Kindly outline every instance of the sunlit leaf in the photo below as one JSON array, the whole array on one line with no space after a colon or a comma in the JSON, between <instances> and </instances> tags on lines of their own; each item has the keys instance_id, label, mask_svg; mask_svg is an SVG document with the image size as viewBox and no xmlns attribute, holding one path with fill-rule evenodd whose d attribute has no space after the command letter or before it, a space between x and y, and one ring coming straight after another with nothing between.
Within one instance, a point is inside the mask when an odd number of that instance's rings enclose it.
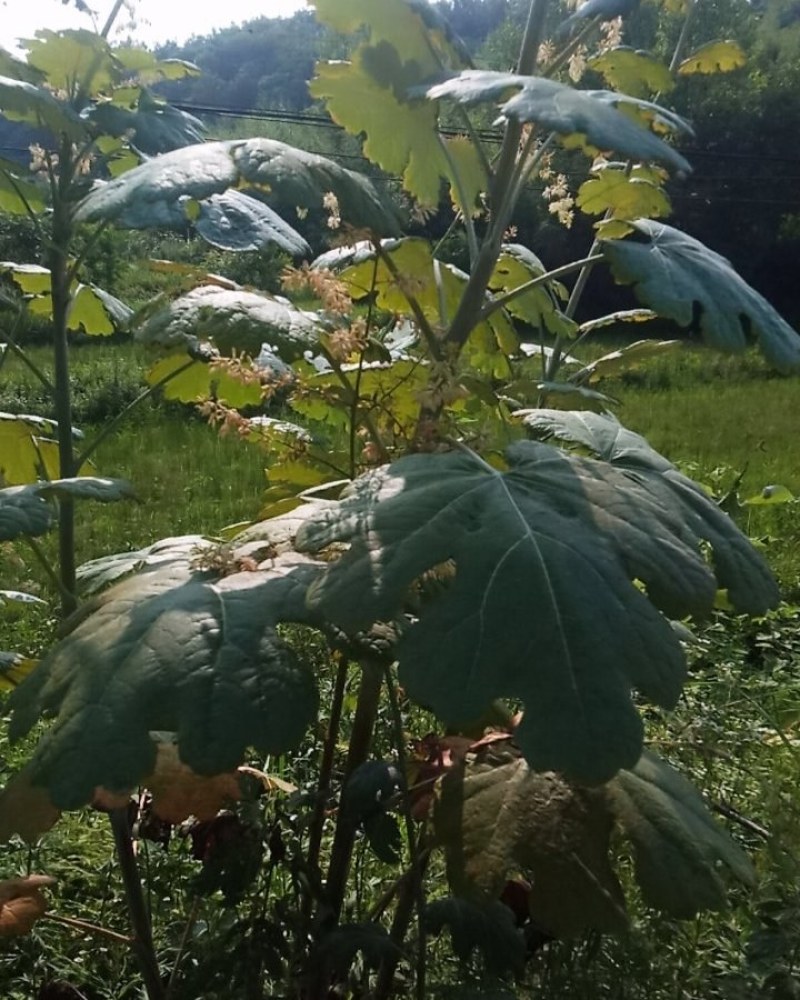
<instances>
[{"instance_id":1,"label":"sunlit leaf","mask_svg":"<svg viewBox=\"0 0 800 1000\"><path fill-rule=\"evenodd\" d=\"M60 498L70 498L80 500L90 500L103 503L115 502L125 499L133 499L135 495L132 485L127 480L85 476L83 477L64 478L37 484L37 491L44 496L54 496Z\"/></svg>"},{"instance_id":2,"label":"sunlit leaf","mask_svg":"<svg viewBox=\"0 0 800 1000\"><path fill-rule=\"evenodd\" d=\"M158 385L163 398L186 403L198 403L210 399L216 399L235 409L261 405L265 390L259 379L243 380L223 367L212 365L208 359L189 360L185 354L174 353L168 355L153 365L146 373L146 380L151 387Z\"/></svg>"},{"instance_id":3,"label":"sunlit leaf","mask_svg":"<svg viewBox=\"0 0 800 1000\"><path fill-rule=\"evenodd\" d=\"M741 502L749 506L758 506L783 504L795 500L794 496L788 488L782 485L774 484L764 486L759 494L749 497Z\"/></svg>"},{"instance_id":4,"label":"sunlit leaf","mask_svg":"<svg viewBox=\"0 0 800 1000\"><path fill-rule=\"evenodd\" d=\"M544 381L537 384L537 390L550 406L556 406L562 401L565 409L590 410L597 412L604 412L610 407L619 405L619 400L606 394L569 382ZM520 411L514 416L520 416L528 411Z\"/></svg>"},{"instance_id":5,"label":"sunlit leaf","mask_svg":"<svg viewBox=\"0 0 800 1000\"><path fill-rule=\"evenodd\" d=\"M567 299L567 291L560 282L550 281L537 286L508 302L506 309L513 316L534 327L543 328L557 336L573 336L578 325L561 311L559 303ZM504 244L487 287L497 293L510 291L545 273L547 269L531 250L521 244Z\"/></svg>"},{"instance_id":6,"label":"sunlit leaf","mask_svg":"<svg viewBox=\"0 0 800 1000\"><path fill-rule=\"evenodd\" d=\"M19 176L19 166L0 159L0 211L11 214L22 215L27 214L29 209L36 214L44 211L46 204L43 189L31 180Z\"/></svg>"},{"instance_id":7,"label":"sunlit leaf","mask_svg":"<svg viewBox=\"0 0 800 1000\"><path fill-rule=\"evenodd\" d=\"M646 97L658 93L667 93L673 89L675 84L668 67L648 53L625 46L616 46L590 58L586 63L590 68L600 73L611 88L636 97Z\"/></svg>"},{"instance_id":8,"label":"sunlit leaf","mask_svg":"<svg viewBox=\"0 0 800 1000\"><path fill-rule=\"evenodd\" d=\"M147 155L155 155L204 141L205 126L198 118L153 97L145 88L139 92L135 107L122 107L110 101L95 103L83 115L102 132L108 135L129 138L136 149Z\"/></svg>"},{"instance_id":9,"label":"sunlit leaf","mask_svg":"<svg viewBox=\"0 0 800 1000\"><path fill-rule=\"evenodd\" d=\"M45 76L49 87L74 95L79 87L85 85L93 95L110 89L112 82L117 78L119 66L106 39L96 32L85 29L70 29L59 31L41 29L22 43L29 64L42 72Z\"/></svg>"},{"instance_id":10,"label":"sunlit leaf","mask_svg":"<svg viewBox=\"0 0 800 1000\"><path fill-rule=\"evenodd\" d=\"M706 74L712 74L720 72L729 72L744 66L747 60L744 52L739 44L732 40L716 40L707 43L681 62L677 71L679 75Z\"/></svg>"},{"instance_id":11,"label":"sunlit leaf","mask_svg":"<svg viewBox=\"0 0 800 1000\"><path fill-rule=\"evenodd\" d=\"M253 138L205 143L185 147L149 160L110 182L98 183L78 207L75 217L82 222L112 220L124 227L136 229L153 227L185 229L190 217L190 206L229 189L248 185L272 193L281 204L321 209L324 195L332 192L337 198L342 218L351 225L392 232L398 228L393 212L383 204L371 182L362 175L345 169L327 158L303 151L271 139Z\"/></svg>"},{"instance_id":12,"label":"sunlit leaf","mask_svg":"<svg viewBox=\"0 0 800 1000\"><path fill-rule=\"evenodd\" d=\"M668 215L671 211L670 200L663 188L651 181L628 174L626 170L607 167L583 183L579 188L576 203L581 210L590 215L602 215L610 212L612 216L628 219L643 217L657 217Z\"/></svg>"},{"instance_id":13,"label":"sunlit leaf","mask_svg":"<svg viewBox=\"0 0 800 1000\"><path fill-rule=\"evenodd\" d=\"M204 549L213 548L215 544L201 535L187 535L163 539L141 549L101 557L83 564L77 569L77 580L83 594L90 595L118 581L124 577L141 570L152 569L165 563L178 562L185 566L190 566L201 554Z\"/></svg>"},{"instance_id":14,"label":"sunlit leaf","mask_svg":"<svg viewBox=\"0 0 800 1000\"><path fill-rule=\"evenodd\" d=\"M624 95L598 91L578 91L552 80L484 70L467 70L443 83L427 88L426 95L430 100L449 99L464 104L500 102L501 117L524 123L531 122L565 136L582 135L593 146L602 150L614 150L631 158L660 162L681 173L688 173L691 169L688 163L679 153L648 130L617 110L613 105L622 102L634 105L642 105L635 99ZM652 105L657 110L674 120L670 112Z\"/></svg>"},{"instance_id":15,"label":"sunlit leaf","mask_svg":"<svg viewBox=\"0 0 800 1000\"><path fill-rule=\"evenodd\" d=\"M740 608L760 612L778 601L778 589L764 561L714 503L639 438L620 456L614 448L624 431L618 424L590 413L560 415L607 431L611 461L597 461L534 442L519 442L507 450L508 472L498 472L469 451L408 457L357 479L342 501L299 530L297 546L313 552L336 542L350 543L347 552L327 570L310 595L311 603L348 631L399 614L411 583L431 569L453 559L457 572L442 596L425 608L397 645L401 682L408 694L451 724L477 718L497 696L521 700L527 710L516 736L527 760L537 769L558 769L588 782L600 782L639 759L642 724L629 698L632 686L659 704L674 704L684 676L683 651L661 610L674 619L711 611L719 585L726 586ZM552 428L560 427L558 411L546 411ZM704 541L713 547L714 567L704 557Z\"/></svg>"},{"instance_id":16,"label":"sunlit leaf","mask_svg":"<svg viewBox=\"0 0 800 1000\"><path fill-rule=\"evenodd\" d=\"M257 250L268 244L272 244L294 257L311 255L311 247L301 235L266 204L256 198L236 190L229 191L211 196L200 203L198 217L194 220L196 231L210 244L224 250L237 251Z\"/></svg>"},{"instance_id":17,"label":"sunlit leaf","mask_svg":"<svg viewBox=\"0 0 800 1000\"><path fill-rule=\"evenodd\" d=\"M644 362L682 348L683 342L676 340L669 341L641 340L597 358L570 376L571 380L579 384L593 384L607 377L617 375L622 372L637 368Z\"/></svg>"},{"instance_id":18,"label":"sunlit leaf","mask_svg":"<svg viewBox=\"0 0 800 1000\"><path fill-rule=\"evenodd\" d=\"M64 134L76 141L86 138L87 126L67 105L57 100L48 90L25 81L0 76L0 111L7 118L13 121L24 121L37 126L45 128L57 135Z\"/></svg>"},{"instance_id":19,"label":"sunlit leaf","mask_svg":"<svg viewBox=\"0 0 800 1000\"><path fill-rule=\"evenodd\" d=\"M321 321L317 314L300 310L284 300L277 300L267 295L236 288L232 289L213 285L202 285L183 295L165 307L150 315L136 333L136 339L142 343L169 348L184 346L193 351L202 341L209 341L222 353L228 355L234 350L240 354L244 352L253 357L258 354L263 343L268 343L286 361L294 361L316 345Z\"/></svg>"},{"instance_id":20,"label":"sunlit leaf","mask_svg":"<svg viewBox=\"0 0 800 1000\"><path fill-rule=\"evenodd\" d=\"M14 688L28 675L38 662L36 659L17 653L0 652L0 692L8 692ZM30 595L26 595L32 601L38 600ZM3 596L6 592L0 592L0 596L5 600ZM39 600L40 605L46 603Z\"/></svg>"},{"instance_id":21,"label":"sunlit leaf","mask_svg":"<svg viewBox=\"0 0 800 1000\"><path fill-rule=\"evenodd\" d=\"M642 219L631 223L633 235L621 240L603 240L602 249L618 282L633 284L638 299L661 315L673 319L683 327L692 326L696 308L700 309L700 330L705 341L715 348L730 352L742 351L746 346L749 333L755 338L762 353L773 366L786 372L800 370L800 337L766 300L738 275L727 260L697 240L663 223Z\"/></svg>"}]
</instances>

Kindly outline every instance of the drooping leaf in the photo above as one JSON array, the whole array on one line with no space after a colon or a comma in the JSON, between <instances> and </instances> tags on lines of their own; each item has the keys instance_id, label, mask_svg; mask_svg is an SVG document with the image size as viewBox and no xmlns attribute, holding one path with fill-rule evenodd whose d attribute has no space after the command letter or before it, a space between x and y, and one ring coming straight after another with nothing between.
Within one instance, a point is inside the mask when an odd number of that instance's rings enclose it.
<instances>
[{"instance_id":1,"label":"drooping leaf","mask_svg":"<svg viewBox=\"0 0 800 1000\"><path fill-rule=\"evenodd\" d=\"M692 325L696 306L700 308L700 330L706 342L720 350L735 352L745 349L748 333L754 337L767 360L779 370L790 372L800 369L800 337L766 300L738 275L727 260L697 240L663 223L642 219L629 223L635 232L623 240L603 240L601 249L609 262L617 282L633 284L637 297L660 315L670 318L685 327Z\"/></svg>"},{"instance_id":2,"label":"drooping leaf","mask_svg":"<svg viewBox=\"0 0 800 1000\"><path fill-rule=\"evenodd\" d=\"M294 257L311 256L311 247L301 235L266 204L237 190L229 190L220 194L214 194L200 203L200 213L194 225L197 233L210 244L223 250L238 251L256 250L268 244L272 244Z\"/></svg>"},{"instance_id":3,"label":"drooping leaf","mask_svg":"<svg viewBox=\"0 0 800 1000\"><path fill-rule=\"evenodd\" d=\"M266 571L238 571L234 559L231 576L174 561L134 576L105 591L92 609L8 698L13 715L9 731L13 739L25 734L42 714L57 716L55 722L39 742L31 762L31 780L46 787L55 806L71 809L90 801L97 785L114 792L132 788L155 769L155 751L151 731L175 733L181 760L199 775L219 774L237 767L250 745L265 753L282 753L296 745L316 713L317 697L313 674L275 631L281 621L314 622L305 605L305 590L318 572L316 565L283 556Z\"/></svg>"},{"instance_id":4,"label":"drooping leaf","mask_svg":"<svg viewBox=\"0 0 800 1000\"><path fill-rule=\"evenodd\" d=\"M160 154L205 140L205 127L199 119L162 101L155 99L147 89L141 89L134 107L122 107L110 101L92 104L85 115L103 134L128 138L136 149L149 156Z\"/></svg>"},{"instance_id":5,"label":"drooping leaf","mask_svg":"<svg viewBox=\"0 0 800 1000\"><path fill-rule=\"evenodd\" d=\"M37 491L44 496L54 496L60 498L85 499L103 503L115 502L125 499L135 498L135 493L131 484L127 480L85 476L81 477L64 478L37 484Z\"/></svg>"},{"instance_id":6,"label":"drooping leaf","mask_svg":"<svg viewBox=\"0 0 800 1000\"><path fill-rule=\"evenodd\" d=\"M449 897L427 903L424 912L424 923L428 932L438 936L445 927L449 929L454 953L463 961L468 961L476 951L482 956L488 971L501 976L520 973L524 966L526 950L523 934L516 926L510 909L498 901L478 901Z\"/></svg>"},{"instance_id":7,"label":"drooping leaf","mask_svg":"<svg viewBox=\"0 0 800 1000\"><path fill-rule=\"evenodd\" d=\"M370 760L361 764L348 778L342 791L340 806L342 813L350 822L357 823L384 810L386 803L397 790L400 777L396 768L382 760Z\"/></svg>"},{"instance_id":8,"label":"drooping leaf","mask_svg":"<svg viewBox=\"0 0 800 1000\"><path fill-rule=\"evenodd\" d=\"M47 129L56 135L64 134L74 141L85 139L87 127L68 105L56 99L48 90L25 81L0 76L0 111L7 118L13 121L24 121Z\"/></svg>"},{"instance_id":9,"label":"drooping leaf","mask_svg":"<svg viewBox=\"0 0 800 1000\"><path fill-rule=\"evenodd\" d=\"M55 884L55 879L49 876L37 875L30 875L26 877L0 880L0 938L20 936L28 934L37 920L43 916L48 907L47 901L41 890L45 887Z\"/></svg>"},{"instance_id":10,"label":"drooping leaf","mask_svg":"<svg viewBox=\"0 0 800 1000\"><path fill-rule=\"evenodd\" d=\"M657 161L683 174L691 171L689 164L680 154L650 131L616 109L613 105L622 102L635 106L643 103L625 95L596 91L579 91L549 79L483 70L468 70L427 89L426 95L430 100L451 99L463 104L504 102L500 104L501 117L523 123L532 122L565 136L582 135L594 147L603 150L614 150L632 159ZM672 121L671 113L652 105ZM512 90L517 92L510 98L506 97Z\"/></svg>"},{"instance_id":11,"label":"drooping leaf","mask_svg":"<svg viewBox=\"0 0 800 1000\"><path fill-rule=\"evenodd\" d=\"M674 618L710 612L719 586L727 587L738 607L761 612L779 599L776 586L764 562L728 518L697 488L652 451L634 448L628 461L601 462L532 442L520 442L507 450L509 472L499 472L470 452L410 456L359 478L339 505L327 509L297 533L300 550L316 551L336 542L349 542L349 550L326 570L309 595L313 605L347 630L394 618L402 608L410 585L424 573L452 559L456 577L405 632L397 647L401 682L409 695L452 724L475 718L498 696L522 700L527 712L516 735L527 760L537 769L556 769L591 783L606 780L620 767L634 765L641 750L641 722L628 696L633 686L661 705L675 703L684 674L683 651L659 608ZM714 549L714 570L701 551L706 540ZM572 414L574 418L601 420L594 414Z\"/></svg>"},{"instance_id":12,"label":"drooping leaf","mask_svg":"<svg viewBox=\"0 0 800 1000\"><path fill-rule=\"evenodd\" d=\"M679 75L705 74L712 74L720 72L729 72L745 65L746 61L746 56L740 45L734 40L716 40L707 43L681 62L677 71Z\"/></svg>"},{"instance_id":13,"label":"drooping leaf","mask_svg":"<svg viewBox=\"0 0 800 1000\"><path fill-rule=\"evenodd\" d=\"M570 379L578 384L593 384L603 379L638 367L644 362L682 348L684 342L676 340L667 341L643 340L633 343L598 358L571 374Z\"/></svg>"},{"instance_id":14,"label":"drooping leaf","mask_svg":"<svg viewBox=\"0 0 800 1000\"><path fill-rule=\"evenodd\" d=\"M647 97L656 93L666 93L672 90L675 84L667 66L647 53L625 46L616 46L590 58L587 63L590 68L600 73L610 87L636 97Z\"/></svg>"},{"instance_id":15,"label":"drooping leaf","mask_svg":"<svg viewBox=\"0 0 800 1000\"><path fill-rule=\"evenodd\" d=\"M633 769L620 771L608 786L609 806L625 834L632 841L637 880L648 903L676 917L689 918L702 910L723 908L726 901L722 871L729 872L746 885L754 884L754 872L746 855L715 822L695 788L684 778L654 754L646 751Z\"/></svg>"},{"instance_id":16,"label":"drooping leaf","mask_svg":"<svg viewBox=\"0 0 800 1000\"><path fill-rule=\"evenodd\" d=\"M543 381L536 386L538 392L550 405L556 406L562 401L566 409L589 410L596 412L603 412L612 407L619 404L619 400L604 393L571 382ZM518 415L528 411L517 411Z\"/></svg>"},{"instance_id":17,"label":"drooping leaf","mask_svg":"<svg viewBox=\"0 0 800 1000\"><path fill-rule=\"evenodd\" d=\"M36 537L45 533L52 527L56 519L55 510L42 496L36 485L6 487L0 490L0 542L11 541L22 536Z\"/></svg>"},{"instance_id":18,"label":"drooping leaf","mask_svg":"<svg viewBox=\"0 0 800 1000\"><path fill-rule=\"evenodd\" d=\"M433 813L436 838L445 848L449 885L459 896L480 893L486 898L497 898L509 877L519 871L531 873L535 889L531 899L531 915L538 926L557 937L567 937L586 930L618 931L626 927L625 900L608 858L612 822L601 793L574 787L554 773L535 773L507 744L499 743L470 756L448 771L440 782Z\"/></svg>"},{"instance_id":19,"label":"drooping leaf","mask_svg":"<svg viewBox=\"0 0 800 1000\"><path fill-rule=\"evenodd\" d=\"M393 213L383 203L370 181L362 175L345 169L327 158L303 151L272 139L254 138L213 142L185 147L147 161L110 182L98 184L77 207L76 219L86 222L112 220L124 227L136 229L153 227L185 229L195 213L192 206L229 189L248 185L271 193L282 205L321 209L324 195L332 192L338 200L342 218L352 225L393 233L398 228Z\"/></svg>"},{"instance_id":20,"label":"drooping leaf","mask_svg":"<svg viewBox=\"0 0 800 1000\"><path fill-rule=\"evenodd\" d=\"M196 773L181 760L175 743L161 739L157 741L156 763L152 773L143 778L142 783L152 794L154 814L166 822L177 825L192 815L199 821L210 820L222 809L241 799L241 790L238 773L233 770L210 776L201 776Z\"/></svg>"},{"instance_id":21,"label":"drooping leaf","mask_svg":"<svg viewBox=\"0 0 800 1000\"><path fill-rule=\"evenodd\" d=\"M279 301L265 294L210 285L201 285L149 316L135 333L138 342L169 348L185 346L192 351L201 341L210 341L224 355L234 350L256 356L264 342L269 343L285 361L294 361L316 345L321 321L317 314L300 310L285 301Z\"/></svg>"}]
</instances>

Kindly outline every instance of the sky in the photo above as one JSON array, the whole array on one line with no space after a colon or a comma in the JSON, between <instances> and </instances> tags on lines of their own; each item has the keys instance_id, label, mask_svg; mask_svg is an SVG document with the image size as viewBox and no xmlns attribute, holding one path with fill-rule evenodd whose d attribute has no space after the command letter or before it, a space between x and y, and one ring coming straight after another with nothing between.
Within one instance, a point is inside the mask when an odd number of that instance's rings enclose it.
<instances>
[{"instance_id":1,"label":"sky","mask_svg":"<svg viewBox=\"0 0 800 1000\"><path fill-rule=\"evenodd\" d=\"M132 0L129 5L136 9L136 23L132 28L130 14L123 8L116 22L126 37L130 34L133 39L151 46L168 40L183 41L192 35L200 35L261 16L277 17L288 16L306 7L305 0L182 0ZM67 5L58 0L0 0L0 45L12 51L17 51L16 38L31 37L36 30L43 28L55 30L93 26L88 16L79 12L72 0ZM85 0L87 6L94 11L101 27L113 6L113 0Z\"/></svg>"}]
</instances>

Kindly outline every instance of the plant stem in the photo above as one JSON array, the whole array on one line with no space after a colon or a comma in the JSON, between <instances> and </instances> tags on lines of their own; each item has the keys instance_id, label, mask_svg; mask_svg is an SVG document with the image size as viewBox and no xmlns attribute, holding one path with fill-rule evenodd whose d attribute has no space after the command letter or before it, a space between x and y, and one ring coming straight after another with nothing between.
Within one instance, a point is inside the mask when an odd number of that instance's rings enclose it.
<instances>
[{"instance_id":1,"label":"plant stem","mask_svg":"<svg viewBox=\"0 0 800 1000\"><path fill-rule=\"evenodd\" d=\"M177 976L181 961L185 952L189 937L196 922L202 902L201 897L196 897L193 903L182 934L177 954L169 978L166 991L166 1000L169 1000L177 980Z\"/></svg>"},{"instance_id":2,"label":"plant stem","mask_svg":"<svg viewBox=\"0 0 800 1000\"><path fill-rule=\"evenodd\" d=\"M669 68L670 74L675 74L680 63L689 34L697 6L696 0L688 0L688 8L677 43L670 62Z\"/></svg>"},{"instance_id":3,"label":"plant stem","mask_svg":"<svg viewBox=\"0 0 800 1000\"><path fill-rule=\"evenodd\" d=\"M74 599L74 594L70 594L64 591L62 583L58 573L39 544L37 540L29 536L23 536L25 541L31 549L44 570L56 591L60 595L62 602L69 599Z\"/></svg>"},{"instance_id":4,"label":"plant stem","mask_svg":"<svg viewBox=\"0 0 800 1000\"><path fill-rule=\"evenodd\" d=\"M134 944L134 939L129 936L123 935L102 926L78 919L50 913L45 913L42 918L82 931L103 936L116 942L130 946Z\"/></svg>"},{"instance_id":5,"label":"plant stem","mask_svg":"<svg viewBox=\"0 0 800 1000\"><path fill-rule=\"evenodd\" d=\"M60 476L66 478L74 476L76 472L73 447L71 393L69 371L68 319L70 307L70 290L68 250L73 234L69 200L72 152L70 143L64 138L61 145L57 179L51 166L51 184L54 192L53 213L53 239L49 257L54 335L54 405L58 429L59 465ZM59 573L61 582L62 610L66 616L75 609L76 569L74 523L74 504L70 498L59 500Z\"/></svg>"},{"instance_id":6,"label":"plant stem","mask_svg":"<svg viewBox=\"0 0 800 1000\"><path fill-rule=\"evenodd\" d=\"M323 747L317 784L317 797L309 828L309 843L307 857L308 867L313 871L318 871L327 800L330 790L336 746L338 739L349 665L346 659L342 658L338 664L333 693L328 729Z\"/></svg>"},{"instance_id":7,"label":"plant stem","mask_svg":"<svg viewBox=\"0 0 800 1000\"><path fill-rule=\"evenodd\" d=\"M109 816L114 838L117 856L122 876L131 924L134 934L133 949L138 961L148 1000L167 1000L167 994L163 984L153 943L151 926L145 903L134 850L127 807L111 810Z\"/></svg>"},{"instance_id":8,"label":"plant stem","mask_svg":"<svg viewBox=\"0 0 800 1000\"><path fill-rule=\"evenodd\" d=\"M368 759L378 709L383 678L382 666L366 660L361 663L362 675L349 744L344 776L344 784L355 769ZM337 919L342 907L356 831L356 825L340 811L337 820L326 882L327 903Z\"/></svg>"}]
</instances>

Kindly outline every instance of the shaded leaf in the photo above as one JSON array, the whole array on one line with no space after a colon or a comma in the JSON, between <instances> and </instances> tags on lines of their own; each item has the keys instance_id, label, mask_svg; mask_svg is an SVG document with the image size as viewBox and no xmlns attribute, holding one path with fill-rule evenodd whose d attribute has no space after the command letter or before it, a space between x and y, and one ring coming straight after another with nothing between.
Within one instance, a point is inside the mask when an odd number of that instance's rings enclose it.
<instances>
[{"instance_id":1,"label":"shaded leaf","mask_svg":"<svg viewBox=\"0 0 800 1000\"><path fill-rule=\"evenodd\" d=\"M542 381L536 387L539 394L552 405L556 405L562 400L566 408L603 412L612 406L619 405L619 400L604 393L570 382ZM529 411L517 411L516 416L521 416Z\"/></svg>"},{"instance_id":2,"label":"shaded leaf","mask_svg":"<svg viewBox=\"0 0 800 1000\"><path fill-rule=\"evenodd\" d=\"M200 203L200 213L195 222L195 230L210 244L224 250L237 251L257 250L268 244L272 244L294 257L311 255L311 248L304 238L267 205L257 199L237 190L230 190L223 193L213 195Z\"/></svg>"},{"instance_id":3,"label":"shaded leaf","mask_svg":"<svg viewBox=\"0 0 800 1000\"><path fill-rule=\"evenodd\" d=\"M11 541L21 536L36 537L45 533L52 527L56 520L55 511L40 493L38 487L35 485L17 486L0 489L0 542Z\"/></svg>"},{"instance_id":4,"label":"shaded leaf","mask_svg":"<svg viewBox=\"0 0 800 1000\"><path fill-rule=\"evenodd\" d=\"M633 770L621 771L608 786L609 806L633 847L637 878L646 902L676 917L689 918L701 910L722 908L725 904L725 886L721 872L725 869L746 885L754 885L755 873L746 855L715 822L695 788L684 778L654 754L646 751Z\"/></svg>"},{"instance_id":5,"label":"shaded leaf","mask_svg":"<svg viewBox=\"0 0 800 1000\"><path fill-rule=\"evenodd\" d=\"M688 173L691 169L688 163L679 153L648 130L617 110L611 105L622 102L632 105L642 105L635 99L624 95L598 91L580 91L548 79L484 70L468 70L426 90L426 95L430 100L449 99L465 104L503 101L500 105L501 118L534 123L565 136L580 134L593 146L602 150L614 150L630 158L660 162L681 173ZM669 111L650 105L673 121L674 117ZM518 92L506 100L509 91Z\"/></svg>"},{"instance_id":6,"label":"shaded leaf","mask_svg":"<svg viewBox=\"0 0 800 1000\"><path fill-rule=\"evenodd\" d=\"M494 901L479 902L451 897L435 900L426 904L423 916L425 926L429 933L439 935L445 927L449 929L454 953L463 961L468 961L476 951L482 956L488 971L501 976L519 974L524 967L526 948L522 933L515 925L511 910L500 902Z\"/></svg>"},{"instance_id":7,"label":"shaded leaf","mask_svg":"<svg viewBox=\"0 0 800 1000\"><path fill-rule=\"evenodd\" d=\"M433 816L437 840L445 847L450 888L459 895L480 893L489 898L498 897L510 876L519 871L532 873L531 915L538 927L558 937L567 937L589 929L619 932L627 923L623 893L610 865L608 854L612 822L600 793L571 786L555 773L536 773L505 744L500 743L473 755L449 770L441 780Z\"/></svg>"},{"instance_id":8,"label":"shaded leaf","mask_svg":"<svg viewBox=\"0 0 800 1000\"><path fill-rule=\"evenodd\" d=\"M365 963L372 968L377 968L385 960L395 960L403 955L401 949L390 937L388 932L378 923L343 923L323 937L315 954L315 959L339 977L345 977L359 952L363 955Z\"/></svg>"},{"instance_id":9,"label":"shaded leaf","mask_svg":"<svg viewBox=\"0 0 800 1000\"><path fill-rule=\"evenodd\" d=\"M12 165L0 159L0 211L11 214L24 215L28 213L28 209L35 213L42 213L46 207L46 202L43 189L29 179L18 176L19 168L17 164Z\"/></svg>"},{"instance_id":10,"label":"shaded leaf","mask_svg":"<svg viewBox=\"0 0 800 1000\"><path fill-rule=\"evenodd\" d=\"M673 89L675 84L668 67L648 53L625 46L616 46L588 59L587 64L590 68L600 73L612 88L636 97L646 97L656 93L667 93Z\"/></svg>"},{"instance_id":11,"label":"shaded leaf","mask_svg":"<svg viewBox=\"0 0 800 1000\"><path fill-rule=\"evenodd\" d=\"M397 227L393 214L382 202L371 182L364 176L345 169L325 157L303 151L272 139L254 138L213 142L185 147L152 159L107 183L98 183L79 205L75 216L80 221L112 220L121 226L134 229L155 227L184 229L191 220L191 205L230 189L247 185L269 191L284 205L321 208L324 195L330 192L336 195L343 219L353 225L392 233Z\"/></svg>"},{"instance_id":12,"label":"shaded leaf","mask_svg":"<svg viewBox=\"0 0 800 1000\"><path fill-rule=\"evenodd\" d=\"M84 115L104 134L129 139L135 148L146 155L156 155L192 144L204 141L205 126L197 117L157 99L147 89L141 89L135 107L122 107L110 101L93 104Z\"/></svg>"},{"instance_id":13,"label":"shaded leaf","mask_svg":"<svg viewBox=\"0 0 800 1000\"><path fill-rule=\"evenodd\" d=\"M42 888L55 884L55 878L41 875L30 875L23 878L14 878L0 881L0 937L14 937L28 934L37 920L44 915L48 907L47 901L41 891Z\"/></svg>"},{"instance_id":14,"label":"shaded leaf","mask_svg":"<svg viewBox=\"0 0 800 1000\"><path fill-rule=\"evenodd\" d=\"M400 779L399 773L395 767L384 761L370 760L359 765L348 778L342 791L340 806L342 813L350 822L358 823L376 814L384 811L386 803L397 790Z\"/></svg>"},{"instance_id":15,"label":"shaded leaf","mask_svg":"<svg viewBox=\"0 0 800 1000\"><path fill-rule=\"evenodd\" d=\"M588 782L600 782L639 759L642 724L629 698L632 686L660 704L673 705L682 685L684 662L679 642L656 606L674 618L710 612L719 586L729 587L732 601L744 609L762 611L778 600L777 588L762 558L707 496L653 452L636 449L627 461L600 462L529 441L508 448L509 472L498 472L470 451L410 456L358 478L339 505L329 507L297 533L297 546L310 552L340 541L351 545L311 589L310 602L347 630L393 618L403 606L409 586L424 573L452 559L456 576L441 595L425 607L397 644L400 681L410 696L453 724L478 717L498 696L522 700L527 710L516 736L527 760L536 768L560 770ZM714 548L714 571L702 554L705 540ZM565 414L566 418L603 420L592 414Z\"/></svg>"},{"instance_id":16,"label":"shaded leaf","mask_svg":"<svg viewBox=\"0 0 800 1000\"><path fill-rule=\"evenodd\" d=\"M735 352L745 349L748 333L755 338L762 353L772 365L783 371L800 370L800 337L766 300L737 274L726 259L693 238L663 223L641 219L630 223L635 233L622 240L603 240L601 246L617 282L633 284L637 297L660 315L670 318L685 327L692 325L696 306L700 309L700 329L706 343L720 350Z\"/></svg>"},{"instance_id":17,"label":"shaded leaf","mask_svg":"<svg viewBox=\"0 0 800 1000\"><path fill-rule=\"evenodd\" d=\"M739 44L732 40L716 40L707 43L681 62L677 71L679 75L705 74L712 74L720 72L729 72L744 66L747 60L744 52Z\"/></svg>"},{"instance_id":18,"label":"shaded leaf","mask_svg":"<svg viewBox=\"0 0 800 1000\"><path fill-rule=\"evenodd\" d=\"M131 788L154 770L155 750L150 731L175 733L181 760L199 775L213 775L236 768L250 745L265 753L282 753L296 745L316 713L317 697L313 675L296 654L277 634L275 625L283 621L313 622L305 605L305 592L318 567L285 556L264 572L234 572L227 576L173 562L129 578L104 593L33 673L9 697L11 738L19 738L43 715L56 715L56 721L38 743L32 762L32 780L46 786L55 805L71 809L91 800L97 785L114 792Z\"/></svg>"}]
</instances>

